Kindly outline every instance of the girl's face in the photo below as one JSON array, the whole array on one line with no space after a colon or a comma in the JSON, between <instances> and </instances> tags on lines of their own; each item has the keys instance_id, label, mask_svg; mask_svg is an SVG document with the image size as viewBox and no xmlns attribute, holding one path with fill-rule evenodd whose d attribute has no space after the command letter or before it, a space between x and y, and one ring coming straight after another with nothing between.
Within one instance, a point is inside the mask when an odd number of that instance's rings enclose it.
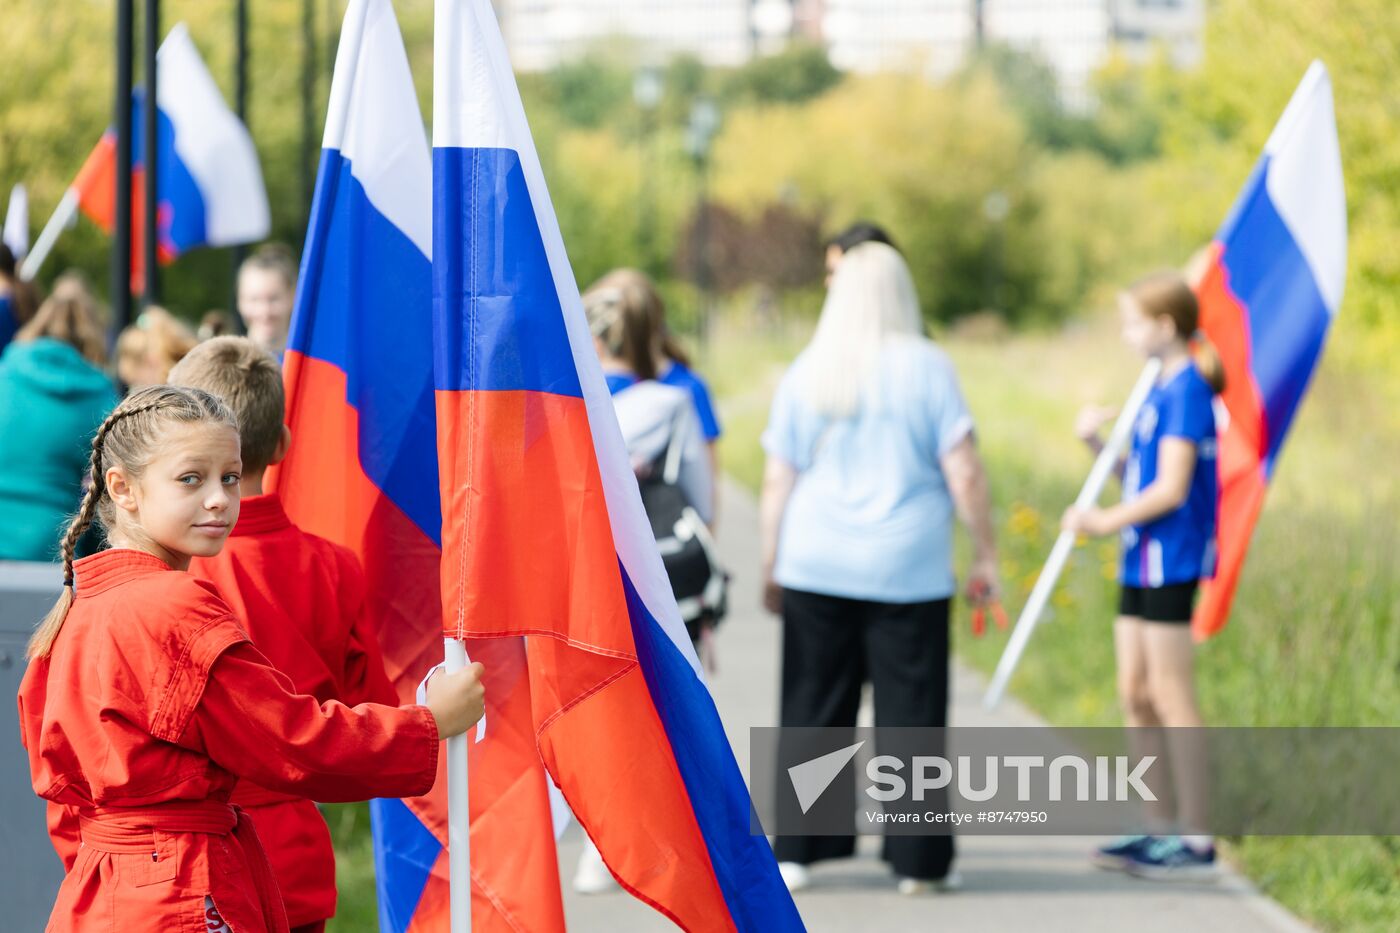
<instances>
[{"instance_id":1,"label":"girl's face","mask_svg":"<svg viewBox=\"0 0 1400 933\"><path fill-rule=\"evenodd\" d=\"M178 570L187 570L192 556L209 557L217 555L238 517L241 463L238 431L218 422L173 423L162 430L159 453L134 482L119 466L107 470L107 488L116 508L116 527L112 535L114 544L148 551Z\"/></svg>"},{"instance_id":2,"label":"girl's face","mask_svg":"<svg viewBox=\"0 0 1400 933\"><path fill-rule=\"evenodd\" d=\"M1142 308L1139 302L1127 294L1120 296L1119 303L1123 342L1143 356L1149 358L1161 356L1179 340L1174 324L1168 315L1150 316Z\"/></svg>"}]
</instances>

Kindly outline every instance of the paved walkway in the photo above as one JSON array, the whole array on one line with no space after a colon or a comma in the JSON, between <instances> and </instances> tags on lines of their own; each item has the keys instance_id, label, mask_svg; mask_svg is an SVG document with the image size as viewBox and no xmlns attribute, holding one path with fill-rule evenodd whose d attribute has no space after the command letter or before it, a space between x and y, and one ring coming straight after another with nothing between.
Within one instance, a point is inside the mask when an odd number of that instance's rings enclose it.
<instances>
[{"instance_id":1,"label":"paved walkway","mask_svg":"<svg viewBox=\"0 0 1400 933\"><path fill-rule=\"evenodd\" d=\"M991 931L1167 933L1251 933L1298 933L1309 929L1231 871L1212 884L1150 882L1092 868L1085 857L1097 840L1080 837L977 836L959 839L957 866L964 879L964 889L951 894L914 898L900 896L878 855L878 838L863 837L857 859L816 866L811 888L796 895L798 906L810 931ZM715 699L742 769L748 773L748 729L776 724L779 625L758 607L758 566L757 517L752 497L731 483L723 489L719 530L721 546L734 577L731 614L717 635L719 671L711 680ZM580 848L580 832L574 825L560 843L561 871L565 885L567 918L571 929L622 933L674 930L669 921L622 893L584 897L574 894L569 885ZM954 666L952 725L1041 725L1034 715L1009 700L992 714L981 709L981 678L959 665Z\"/></svg>"}]
</instances>

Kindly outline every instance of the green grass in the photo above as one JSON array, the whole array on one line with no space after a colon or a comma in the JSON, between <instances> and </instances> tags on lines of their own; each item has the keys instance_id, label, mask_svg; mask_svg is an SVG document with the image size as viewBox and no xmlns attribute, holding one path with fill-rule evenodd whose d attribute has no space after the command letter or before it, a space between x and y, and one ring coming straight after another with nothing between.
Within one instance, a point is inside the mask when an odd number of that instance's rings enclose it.
<instances>
[{"instance_id":1,"label":"green grass","mask_svg":"<svg viewBox=\"0 0 1400 933\"><path fill-rule=\"evenodd\" d=\"M368 803L325 805L323 812L330 827L336 851L338 902L336 915L327 925L327 933L361 933L378 930L377 899Z\"/></svg>"},{"instance_id":2,"label":"green grass","mask_svg":"<svg viewBox=\"0 0 1400 933\"><path fill-rule=\"evenodd\" d=\"M1394 384L1324 367L1286 444L1227 628L1198 649L1198 681L1205 720L1214 725L1394 725L1400 708L1400 589L1394 574L1400 494L1400 412L1383 400L1394 396ZM1126 395L1139 365L1118 344L1110 322L1090 323L1064 333L1019 336L996 344L951 338L942 342L953 357L978 424L979 439L993 485L1006 602L1012 613L1022 605L1056 534L1059 514L1074 497L1090 463L1070 431L1074 414L1084 402L1115 402ZM1012 693L1051 722L1063 725L1113 725L1120 722L1114 691L1111 621L1114 613L1116 544L1098 540L1079 549L1053 597L1050 616L1038 630L1012 684ZM1227 857L1279 902L1323 929L1345 931L1400 930L1400 839L1393 837L1251 837L1225 840ZM763 466L758 444L772 387L802 337L787 331L777 338L722 329L708 359L726 422L725 467L750 489L757 489ZM1006 634L993 630L981 640L971 638L965 617L954 621L956 650L971 666L990 673L1005 646Z\"/></svg>"}]
</instances>

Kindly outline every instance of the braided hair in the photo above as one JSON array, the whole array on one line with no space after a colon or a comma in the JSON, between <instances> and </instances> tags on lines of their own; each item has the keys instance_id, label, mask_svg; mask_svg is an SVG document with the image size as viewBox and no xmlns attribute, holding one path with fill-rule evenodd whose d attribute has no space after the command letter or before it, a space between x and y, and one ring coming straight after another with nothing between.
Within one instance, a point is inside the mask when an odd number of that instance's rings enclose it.
<instances>
[{"instance_id":1,"label":"braided hair","mask_svg":"<svg viewBox=\"0 0 1400 933\"><path fill-rule=\"evenodd\" d=\"M225 404L215 396L199 389L159 385L134 391L110 413L93 437L89 465L89 484L80 506L60 540L59 547L63 565L64 587L59 599L35 631L28 644L28 658L41 658L49 655L75 596L74 553L78 542L95 520L108 532L115 522L115 509L105 483L106 470L119 466L133 479L139 476L158 452L161 429L169 423L220 422L236 429L238 423Z\"/></svg>"}]
</instances>

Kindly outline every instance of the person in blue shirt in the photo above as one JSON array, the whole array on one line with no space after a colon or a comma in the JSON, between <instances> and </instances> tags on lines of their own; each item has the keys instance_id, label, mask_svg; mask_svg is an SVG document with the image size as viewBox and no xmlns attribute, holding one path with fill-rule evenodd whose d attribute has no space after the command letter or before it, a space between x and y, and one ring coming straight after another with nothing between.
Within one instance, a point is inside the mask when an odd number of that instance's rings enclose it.
<instances>
[{"instance_id":1,"label":"person in blue shirt","mask_svg":"<svg viewBox=\"0 0 1400 933\"><path fill-rule=\"evenodd\" d=\"M8 246L0 243L0 352L8 345L22 326L32 317L35 309L35 301L32 285L20 280L17 274L16 259Z\"/></svg>"},{"instance_id":2,"label":"person in blue shirt","mask_svg":"<svg viewBox=\"0 0 1400 933\"><path fill-rule=\"evenodd\" d=\"M623 289L607 277L588 289L581 298L627 450L639 475L649 471L653 463L669 449L674 434L680 446L679 485L688 501L706 524L713 523L713 480L702 432L689 390L660 381L654 349L657 344L647 304L660 301L647 279L645 289ZM696 628L691 627L692 638L698 637Z\"/></svg>"},{"instance_id":3,"label":"person in blue shirt","mask_svg":"<svg viewBox=\"0 0 1400 933\"><path fill-rule=\"evenodd\" d=\"M1214 576L1217 509L1217 443L1213 399L1224 388L1224 370L1219 356L1198 329L1199 308L1194 294L1183 276L1170 271L1145 278L1119 295L1123 341L1141 356L1161 359L1163 370L1134 422L1130 452L1121 465L1123 501L1109 508L1068 509L1062 527L1088 535L1119 534L1122 544L1120 605L1114 632L1120 699L1128 726L1199 727L1202 723L1194 687L1194 645L1189 625L1199 581ZM1098 850L1095 861L1103 867L1125 869L1146 877L1186 877L1214 871L1214 840L1203 832L1206 821L1199 750L1172 745L1170 762L1177 803L1176 821L1193 833L1129 837ZM1096 406L1080 414L1077 431L1096 453L1101 449L1100 430L1114 413Z\"/></svg>"},{"instance_id":4,"label":"person in blue shirt","mask_svg":"<svg viewBox=\"0 0 1400 933\"><path fill-rule=\"evenodd\" d=\"M972 419L950 360L924 333L915 286L902 256L889 244L867 241L845 251L837 264L814 336L779 383L762 442L767 455L760 506L766 608L782 616L781 726L854 729L864 682L873 684L876 726L941 727L947 719L950 603L956 590L952 543L955 515L970 528L974 556L964 589L973 606L995 598L999 576L987 479L977 449ZM889 835L883 849L902 894L915 894L955 887L953 839L946 835ZM807 886L812 862L854 854L854 836L778 836L774 846L784 880L792 891Z\"/></svg>"},{"instance_id":5,"label":"person in blue shirt","mask_svg":"<svg viewBox=\"0 0 1400 933\"><path fill-rule=\"evenodd\" d=\"M643 272L630 268L618 268L604 275L590 290L613 288L622 293L630 304L647 312L653 337L654 377L657 382L684 389L692 398L710 460L710 474L717 479L719 475L718 444L722 430L708 385L694 369L689 356L667 327L665 305L651 279ZM625 374L608 374L608 386L614 394L629 384Z\"/></svg>"}]
</instances>

